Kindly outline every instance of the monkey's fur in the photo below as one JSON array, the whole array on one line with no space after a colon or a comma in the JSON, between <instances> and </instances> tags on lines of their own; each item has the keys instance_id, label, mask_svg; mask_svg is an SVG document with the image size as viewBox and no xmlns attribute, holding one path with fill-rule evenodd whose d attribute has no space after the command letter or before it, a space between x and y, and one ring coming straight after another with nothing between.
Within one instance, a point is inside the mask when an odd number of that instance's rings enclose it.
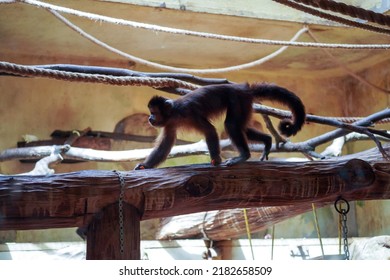
<instances>
[{"instance_id":1,"label":"monkey's fur","mask_svg":"<svg viewBox=\"0 0 390 280\"><path fill-rule=\"evenodd\" d=\"M288 137L296 134L302 127L305 121L305 108L300 98L288 90L273 84L258 83L252 84L226 84L205 86L175 100L168 99L160 96L155 96L150 100L148 105L150 112L149 121L151 125L163 128L156 145L151 153L144 162L137 165L134 169L154 168L166 159L175 141L178 128L192 128L204 134L209 151L212 165L217 165L221 163L219 140L215 127L211 124L210 120L226 111L226 116L224 124L227 133L239 152L239 156L227 160L226 165L233 165L247 160L250 156L247 140L263 142L265 146L261 160L267 159L272 145L272 140L271 136L248 126L252 113L252 106L255 99L261 100L265 99L278 102L289 107L293 115L293 119L285 119L280 122L279 129L282 134Z\"/></svg>"}]
</instances>

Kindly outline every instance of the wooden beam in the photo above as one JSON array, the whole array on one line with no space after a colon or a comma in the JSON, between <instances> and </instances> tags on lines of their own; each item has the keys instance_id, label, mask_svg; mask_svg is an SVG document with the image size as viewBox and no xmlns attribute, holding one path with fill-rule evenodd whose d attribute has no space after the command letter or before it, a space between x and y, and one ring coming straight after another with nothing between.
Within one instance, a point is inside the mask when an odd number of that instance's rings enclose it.
<instances>
[{"instance_id":1,"label":"wooden beam","mask_svg":"<svg viewBox=\"0 0 390 280\"><path fill-rule=\"evenodd\" d=\"M126 184L124 201L138 209L143 220L206 211L236 208L247 208L267 206L279 206L294 205L298 208L309 203L333 203L339 195L349 200L390 199L390 166L388 161L383 161L378 152L365 153L369 162L345 158L339 161L295 162L247 162L233 167L201 165L182 166L178 167L122 172ZM89 224L91 215L98 213L105 207L118 201L120 192L119 180L115 172L90 170L49 176L0 176L0 230L85 226Z\"/></svg>"},{"instance_id":2,"label":"wooden beam","mask_svg":"<svg viewBox=\"0 0 390 280\"><path fill-rule=\"evenodd\" d=\"M94 217L88 228L87 235L87 243L86 258L89 260L140 260L140 214L136 208L129 204L123 202L123 229L118 221L119 211L118 203L114 203L106 207Z\"/></svg>"},{"instance_id":3,"label":"wooden beam","mask_svg":"<svg viewBox=\"0 0 390 280\"><path fill-rule=\"evenodd\" d=\"M202 238L206 237L211 240L216 241L221 241L239 238L247 233L246 225L242 208L230 209L196 213L188 215L175 216L160 220L159 230L156 235L156 240L164 240L187 239ZM252 233L265 229L275 224L293 217L310 211L312 208L312 203L302 203L300 204L281 206L261 207L251 208L247 209L248 222ZM317 203L315 207L319 208L325 205ZM172 227L171 224L180 225Z\"/></svg>"}]
</instances>

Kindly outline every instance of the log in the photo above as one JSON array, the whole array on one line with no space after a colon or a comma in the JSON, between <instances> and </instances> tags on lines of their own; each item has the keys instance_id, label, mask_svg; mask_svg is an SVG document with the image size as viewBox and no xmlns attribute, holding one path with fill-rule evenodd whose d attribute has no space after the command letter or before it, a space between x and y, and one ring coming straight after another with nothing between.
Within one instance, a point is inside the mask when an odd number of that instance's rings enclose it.
<instances>
[{"instance_id":1,"label":"log","mask_svg":"<svg viewBox=\"0 0 390 280\"><path fill-rule=\"evenodd\" d=\"M210 211L211 212L202 212L165 218L161 220L159 229L156 235L156 239L161 240L204 238L216 241L238 238L247 233L246 226L242 207L234 209ZM312 203L307 203L297 204L292 205L264 207L260 207L247 209L247 215L251 232L254 233L267 228L277 223L312 210ZM372 150L356 154L345 156L339 159L352 159L355 157L361 157L373 163L381 158L374 159L377 155ZM319 208L334 203L332 202L321 204L317 203L315 207Z\"/></svg>"},{"instance_id":2,"label":"log","mask_svg":"<svg viewBox=\"0 0 390 280\"><path fill-rule=\"evenodd\" d=\"M197 239L202 238L217 241L235 239L239 238L247 233L243 209L241 208L235 208L237 209L221 210L207 212L203 212L177 216L162 219L158 232L156 234L156 239L161 240L190 239ZM254 233L267 228L277 223L307 212L313 208L311 203L298 204L285 206L260 207L247 209L247 215L251 233ZM319 208L325 205L315 205Z\"/></svg>"},{"instance_id":3,"label":"log","mask_svg":"<svg viewBox=\"0 0 390 280\"><path fill-rule=\"evenodd\" d=\"M330 161L303 163L271 162L249 162L232 167L221 166L215 167L200 165L160 169L132 171L120 174L116 171L86 171L46 176L0 176L0 229L17 229L80 226L87 229L87 259L140 259L140 220L152 218L172 216L203 211L210 211L218 209L247 208L265 206L294 206L298 209L310 202L325 204L336 199L340 195L349 200L385 199L390 197L390 168L388 162L369 163L359 159L346 159L339 161ZM119 197L122 208L118 209Z\"/></svg>"},{"instance_id":4,"label":"log","mask_svg":"<svg viewBox=\"0 0 390 280\"><path fill-rule=\"evenodd\" d=\"M347 159L310 162L248 162L231 167L222 166L214 167L207 165L195 165L156 169L122 172L126 184L124 201L133 206L139 211L142 220L223 209L294 205L298 207L312 202L320 204L333 203L337 197L341 195L348 200L390 199L390 163L382 160L376 148L369 153L367 158L374 161L368 162L358 159ZM0 230L87 226L93 216L104 208L119 201L120 185L116 172L88 170L84 171L46 176L0 176Z\"/></svg>"}]
</instances>

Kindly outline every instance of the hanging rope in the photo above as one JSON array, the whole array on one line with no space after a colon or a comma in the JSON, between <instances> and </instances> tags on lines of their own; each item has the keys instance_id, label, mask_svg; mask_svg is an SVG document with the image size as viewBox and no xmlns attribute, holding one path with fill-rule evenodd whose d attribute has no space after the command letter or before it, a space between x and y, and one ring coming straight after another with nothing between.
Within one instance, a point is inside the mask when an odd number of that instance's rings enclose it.
<instances>
[{"instance_id":1,"label":"hanging rope","mask_svg":"<svg viewBox=\"0 0 390 280\"><path fill-rule=\"evenodd\" d=\"M174 67L169 66L151 62L125 53L110 46L90 35L74 25L55 11L49 10L57 17L70 27L81 34L83 36L97 44L107 49L141 64L157 68L166 70L173 71L196 73L218 73L239 70L244 69L258 65L275 57L282 52L288 47L284 46L275 52L267 56L255 61L248 63L240 65L222 68L212 69L193 69ZM389 91L376 86L350 71L347 67L343 65L334 58L330 52L324 49L324 50L332 59L336 60L337 65L338 64L351 75L363 83L369 86L386 93L389 93ZM307 28L302 28L290 41L295 41L300 35L308 30ZM316 43L318 43L318 41L310 31L309 35L313 38ZM287 1L285 0L274 0L274 1L282 3ZM30 2L40 2L38 1L27 1ZM119 84L121 82L117 81L115 83ZM110 83L109 81L104 83ZM131 83L128 80L127 83Z\"/></svg>"},{"instance_id":2,"label":"hanging rope","mask_svg":"<svg viewBox=\"0 0 390 280\"><path fill-rule=\"evenodd\" d=\"M199 87L197 85L170 78L158 78L140 77L114 76L98 74L92 74L78 73L54 70L38 68L37 67L27 66L0 61L0 72L28 77L43 77L76 82L82 82L99 83L124 86L130 85L131 86L147 86L155 88L183 88L193 90Z\"/></svg>"},{"instance_id":3,"label":"hanging rope","mask_svg":"<svg viewBox=\"0 0 390 280\"><path fill-rule=\"evenodd\" d=\"M291 2L295 0L273 0L273 1L290 7L301 11L318 17L336 22L350 26L367 30L388 35L390 35L390 30L388 29L382 28L375 26L354 21L337 16L320 11L316 9L293 2Z\"/></svg>"},{"instance_id":4,"label":"hanging rope","mask_svg":"<svg viewBox=\"0 0 390 280\"><path fill-rule=\"evenodd\" d=\"M83 30L65 18L57 12L52 10L49 10L52 14L69 27L97 45L119 55L129 59L134 62L143 65L163 70L181 72L203 74L219 73L242 70L260 65L265 62L270 60L285 51L289 47L284 46L273 53L262 58L245 64L221 68L207 69L199 69L175 67L167 65L152 62L129 54L121 51L101 41ZM347 72L347 73L361 82L384 93L389 94L390 92L373 84L354 73L347 67L337 60L326 48L322 50L337 64ZM319 42L312 32L308 27L304 27L296 33L290 41L296 41L303 33L308 32L310 36L317 44ZM273 0L278 2L281 0Z\"/></svg>"},{"instance_id":5,"label":"hanging rope","mask_svg":"<svg viewBox=\"0 0 390 280\"><path fill-rule=\"evenodd\" d=\"M63 13L65 13L87 18L96 21L105 22L127 26L135 28L140 28L154 31L155 32L164 32L179 35L184 35L212 39L225 40L245 43L249 43L271 45L288 46L312 48L329 48L352 49L390 49L390 44L343 44L321 43L295 42L276 40L258 39L234 36L224 35L180 29L161 26L114 18L80 11L33 0L18 0L21 2L42 8L54 10Z\"/></svg>"},{"instance_id":6,"label":"hanging rope","mask_svg":"<svg viewBox=\"0 0 390 280\"><path fill-rule=\"evenodd\" d=\"M146 60L129 54L119 50L101 41L95 37L89 34L77 26L72 23L57 12L52 10L48 10L66 25L97 45L126 58L136 63L147 66L163 70L179 72L202 74L206 74L221 73L246 69L260 65L274 58L286 50L289 46L284 46L272 53L264 57L254 61L244 64L221 68L207 69L199 69L187 68L175 67L167 65L157 63ZM304 27L298 31L290 41L290 42L295 41L304 33L308 31L308 27Z\"/></svg>"}]
</instances>

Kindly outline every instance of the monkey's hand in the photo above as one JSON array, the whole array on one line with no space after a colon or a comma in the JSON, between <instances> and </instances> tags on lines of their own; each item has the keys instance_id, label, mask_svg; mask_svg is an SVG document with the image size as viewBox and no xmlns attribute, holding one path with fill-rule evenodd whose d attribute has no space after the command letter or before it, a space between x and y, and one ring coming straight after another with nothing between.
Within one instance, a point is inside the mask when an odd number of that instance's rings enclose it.
<instances>
[{"instance_id":1,"label":"monkey's hand","mask_svg":"<svg viewBox=\"0 0 390 280\"><path fill-rule=\"evenodd\" d=\"M140 163L136 165L134 169L134 170L138 170L149 169L151 168L149 167L143 163Z\"/></svg>"}]
</instances>

